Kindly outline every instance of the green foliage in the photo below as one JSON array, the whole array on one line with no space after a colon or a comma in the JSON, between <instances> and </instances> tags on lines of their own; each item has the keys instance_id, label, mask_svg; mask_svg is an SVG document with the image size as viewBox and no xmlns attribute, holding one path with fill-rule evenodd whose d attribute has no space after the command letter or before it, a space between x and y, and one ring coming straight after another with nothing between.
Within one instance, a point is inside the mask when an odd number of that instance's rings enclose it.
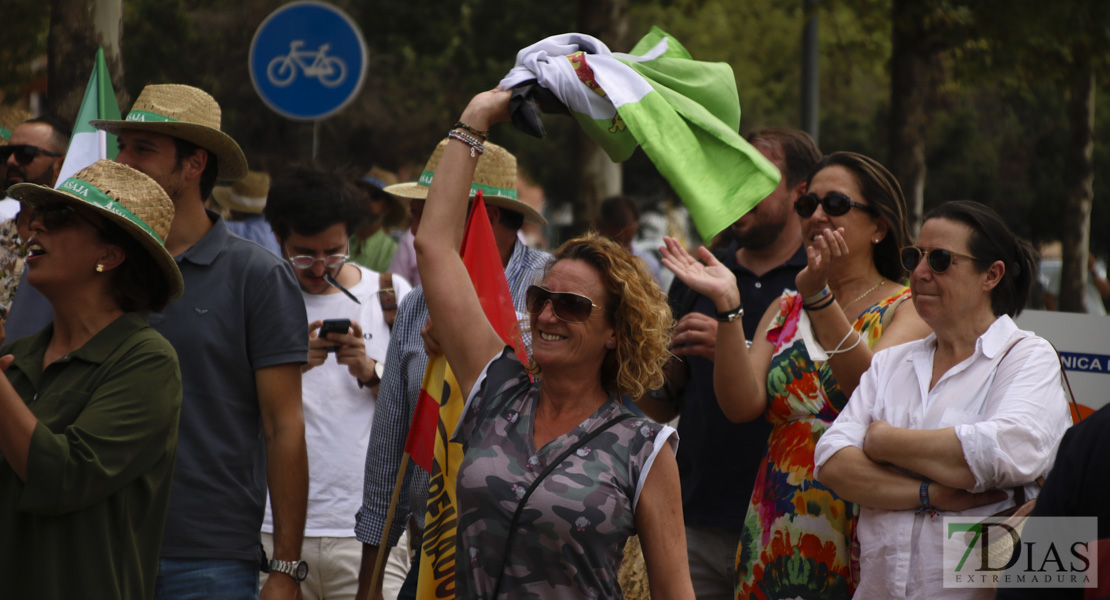
<instances>
[{"instance_id":1,"label":"green foliage","mask_svg":"<svg viewBox=\"0 0 1110 600\"><path fill-rule=\"evenodd\" d=\"M34 76L33 67L36 59L45 56L50 12L47 3L25 0L5 0L0 10L5 24L2 44L0 44L0 95L6 105L25 93Z\"/></svg>"}]
</instances>

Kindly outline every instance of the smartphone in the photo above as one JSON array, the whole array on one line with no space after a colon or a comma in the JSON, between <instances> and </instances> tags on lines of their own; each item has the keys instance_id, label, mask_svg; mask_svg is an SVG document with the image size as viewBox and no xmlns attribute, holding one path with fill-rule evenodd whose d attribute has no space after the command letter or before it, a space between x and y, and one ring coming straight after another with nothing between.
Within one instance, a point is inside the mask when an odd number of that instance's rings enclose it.
<instances>
[{"instance_id":1,"label":"smartphone","mask_svg":"<svg viewBox=\"0 0 1110 600\"><path fill-rule=\"evenodd\" d=\"M350 328L350 319L325 319L318 332L318 337L325 338L328 333L332 333L347 334ZM329 352L336 352L341 346L329 346L325 348Z\"/></svg>"}]
</instances>

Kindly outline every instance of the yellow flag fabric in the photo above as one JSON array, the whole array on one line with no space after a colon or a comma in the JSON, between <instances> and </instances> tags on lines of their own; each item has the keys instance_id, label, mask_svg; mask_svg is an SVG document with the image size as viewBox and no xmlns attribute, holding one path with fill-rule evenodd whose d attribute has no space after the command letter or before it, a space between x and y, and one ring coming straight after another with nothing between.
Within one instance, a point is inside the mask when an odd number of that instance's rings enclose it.
<instances>
[{"instance_id":1,"label":"yellow flag fabric","mask_svg":"<svg viewBox=\"0 0 1110 600\"><path fill-rule=\"evenodd\" d=\"M434 461L429 480L428 507L420 552L420 569L417 593L417 598L422 600L455 598L455 545L457 522L455 482L463 454L462 444L450 442L466 402L445 357L441 355L432 358L426 371L422 388L440 405L439 418L434 449Z\"/></svg>"}]
</instances>

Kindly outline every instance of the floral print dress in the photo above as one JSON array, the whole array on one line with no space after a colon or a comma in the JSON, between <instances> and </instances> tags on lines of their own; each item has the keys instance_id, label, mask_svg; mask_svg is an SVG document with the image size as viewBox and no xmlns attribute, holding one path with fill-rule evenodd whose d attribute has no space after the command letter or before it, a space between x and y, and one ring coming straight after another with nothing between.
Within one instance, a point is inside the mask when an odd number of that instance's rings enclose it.
<instances>
[{"instance_id":1,"label":"floral print dress","mask_svg":"<svg viewBox=\"0 0 1110 600\"><path fill-rule=\"evenodd\" d=\"M757 475L737 553L738 598L802 599L851 598L857 584L858 563L851 548L858 507L840 498L814 479L814 450L819 437L831 425L848 400L839 387L828 364L817 364L810 358L798 328L803 299L795 292L788 292L782 297L780 310L766 333L774 348L767 380L768 407L765 416L773 425L766 454ZM910 289L902 287L894 294L865 310L852 325L872 348L902 302L910 298Z\"/></svg>"}]
</instances>

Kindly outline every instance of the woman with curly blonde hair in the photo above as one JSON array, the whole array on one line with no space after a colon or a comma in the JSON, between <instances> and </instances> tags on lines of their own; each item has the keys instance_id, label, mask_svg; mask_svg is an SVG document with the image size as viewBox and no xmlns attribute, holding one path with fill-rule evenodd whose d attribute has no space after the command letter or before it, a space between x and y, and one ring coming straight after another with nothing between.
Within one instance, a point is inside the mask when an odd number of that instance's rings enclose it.
<instances>
[{"instance_id":1,"label":"woman with curly blonde hair","mask_svg":"<svg viewBox=\"0 0 1110 600\"><path fill-rule=\"evenodd\" d=\"M686 563L674 429L632 415L619 399L621 395L639 396L645 389L661 384L672 318L662 292L634 257L614 243L594 235L569 241L558 250L541 283L529 288L527 302L532 338L532 362L525 368L488 323L458 253L470 184L489 125L508 119L509 92L494 90L473 98L453 131L431 185L415 244L428 308L439 342L468 401L454 437L466 450L457 478L458 527L455 595L466 598L555 597L620 598L617 574L625 541L636 533L640 538L654 598L694 598Z\"/></svg>"}]
</instances>

